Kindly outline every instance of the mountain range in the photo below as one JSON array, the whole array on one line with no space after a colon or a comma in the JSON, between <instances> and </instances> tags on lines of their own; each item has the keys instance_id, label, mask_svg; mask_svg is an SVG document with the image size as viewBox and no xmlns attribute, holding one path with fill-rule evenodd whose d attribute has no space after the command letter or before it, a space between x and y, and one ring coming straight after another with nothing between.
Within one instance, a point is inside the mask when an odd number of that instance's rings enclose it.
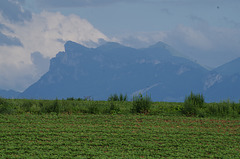
<instances>
[{"instance_id":1,"label":"mountain range","mask_svg":"<svg viewBox=\"0 0 240 159\"><path fill-rule=\"evenodd\" d=\"M183 101L186 95L190 94L191 91L195 93L203 93L207 102L211 102L229 99L236 101L240 100L240 72L238 68L240 68L240 58L236 59L213 70L208 70L200 65L178 54L173 48L162 42L160 42L147 48L137 49L125 46L112 42L108 42L96 48L88 48L74 42L70 41L65 43L65 51L57 53L56 57L51 59L49 71L42 76L38 81L29 87L23 92L17 95L18 98L26 98L49 99L73 97L80 98L91 96L95 100L106 100L111 94L118 93L128 94L129 98L140 93L151 95L152 101L169 101L174 102L179 101Z\"/></svg>"}]
</instances>

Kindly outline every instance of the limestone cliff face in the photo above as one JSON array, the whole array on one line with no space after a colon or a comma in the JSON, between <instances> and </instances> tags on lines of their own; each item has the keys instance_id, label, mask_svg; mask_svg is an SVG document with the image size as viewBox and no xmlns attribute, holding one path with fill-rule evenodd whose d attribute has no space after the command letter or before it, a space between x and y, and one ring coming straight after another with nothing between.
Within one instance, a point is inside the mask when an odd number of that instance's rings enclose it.
<instances>
[{"instance_id":1,"label":"limestone cliff face","mask_svg":"<svg viewBox=\"0 0 240 159\"><path fill-rule=\"evenodd\" d=\"M28 98L44 98L51 99L56 98L79 97L90 96L96 100L106 100L110 94L117 93L126 93L130 96L137 92L139 92L151 94L152 99L156 101L183 101L186 95L193 91L197 93L201 93L206 92L222 79L218 75L208 77L211 72L197 64L185 58L177 56L169 46L161 42L147 48L141 49L136 49L124 46L117 43L107 43L97 48L87 48L79 44L69 41L65 45L65 51L57 53L56 57L51 59L49 71L41 77L41 79L24 91L21 95L21 97Z\"/></svg>"},{"instance_id":2,"label":"limestone cliff face","mask_svg":"<svg viewBox=\"0 0 240 159\"><path fill-rule=\"evenodd\" d=\"M228 99L233 100L237 102L240 100L240 58L237 58L211 71L210 76L211 77L204 82L207 84L208 84L205 95L209 98L209 101L219 101Z\"/></svg>"},{"instance_id":3,"label":"limestone cliff face","mask_svg":"<svg viewBox=\"0 0 240 159\"><path fill-rule=\"evenodd\" d=\"M221 82L223 77L220 73L213 72L209 74L206 79L204 83L204 90L206 91L213 86L218 83Z\"/></svg>"}]
</instances>

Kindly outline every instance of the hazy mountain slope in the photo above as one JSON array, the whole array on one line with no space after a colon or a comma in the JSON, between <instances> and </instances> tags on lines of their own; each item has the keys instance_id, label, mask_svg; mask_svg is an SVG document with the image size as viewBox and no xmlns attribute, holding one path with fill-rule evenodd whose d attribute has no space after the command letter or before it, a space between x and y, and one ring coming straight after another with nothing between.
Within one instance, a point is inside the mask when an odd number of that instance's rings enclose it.
<instances>
[{"instance_id":1,"label":"hazy mountain slope","mask_svg":"<svg viewBox=\"0 0 240 159\"><path fill-rule=\"evenodd\" d=\"M210 73L209 77L211 77L209 81L210 81L211 85L210 86L205 93L205 95L209 101L218 101L230 99L236 101L237 103L240 99L240 58L237 58L215 69Z\"/></svg>"},{"instance_id":2,"label":"hazy mountain slope","mask_svg":"<svg viewBox=\"0 0 240 159\"><path fill-rule=\"evenodd\" d=\"M18 97L20 93L20 92L15 91L11 90L0 90L0 97L7 98L18 98Z\"/></svg>"},{"instance_id":3,"label":"hazy mountain slope","mask_svg":"<svg viewBox=\"0 0 240 159\"><path fill-rule=\"evenodd\" d=\"M203 87L203 77L209 72L199 65L184 58L173 56L169 48L161 43L154 45L144 49L135 49L123 46L116 43L107 43L95 49L91 49L70 41L65 44L65 52L59 52L55 58L51 59L50 70L37 82L24 91L21 95L22 97L33 98L57 98L93 96L92 97L97 100L106 100L109 95L113 93L126 93L129 95L140 92L148 92L154 100L182 101L186 95L192 90L196 92L201 92Z\"/></svg>"},{"instance_id":4,"label":"hazy mountain slope","mask_svg":"<svg viewBox=\"0 0 240 159\"><path fill-rule=\"evenodd\" d=\"M223 65L218 67L215 69L214 70L214 71L219 73L225 76L228 76L233 75L239 73L240 73L240 57L238 58L233 60Z\"/></svg>"},{"instance_id":5,"label":"hazy mountain slope","mask_svg":"<svg viewBox=\"0 0 240 159\"><path fill-rule=\"evenodd\" d=\"M235 74L235 75L224 77L223 77L221 81L215 84L205 92L205 96L207 97L208 101L214 102L217 101L221 101L229 99L233 101L234 101L238 102L240 99L240 74Z\"/></svg>"}]
</instances>

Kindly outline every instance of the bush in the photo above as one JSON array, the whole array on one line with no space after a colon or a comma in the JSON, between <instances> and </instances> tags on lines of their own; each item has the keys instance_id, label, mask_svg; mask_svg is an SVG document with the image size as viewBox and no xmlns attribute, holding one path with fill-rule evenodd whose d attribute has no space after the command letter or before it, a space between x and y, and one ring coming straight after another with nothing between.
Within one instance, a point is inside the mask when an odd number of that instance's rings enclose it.
<instances>
[{"instance_id":1,"label":"bush","mask_svg":"<svg viewBox=\"0 0 240 159\"><path fill-rule=\"evenodd\" d=\"M119 96L119 101L123 101L124 98L122 92Z\"/></svg>"},{"instance_id":2,"label":"bush","mask_svg":"<svg viewBox=\"0 0 240 159\"><path fill-rule=\"evenodd\" d=\"M74 101L75 100L74 97L68 97L67 100Z\"/></svg>"},{"instance_id":3,"label":"bush","mask_svg":"<svg viewBox=\"0 0 240 159\"><path fill-rule=\"evenodd\" d=\"M112 95L112 94L108 97L108 101L119 101L119 98L117 94Z\"/></svg>"},{"instance_id":4,"label":"bush","mask_svg":"<svg viewBox=\"0 0 240 159\"><path fill-rule=\"evenodd\" d=\"M232 102L232 110L238 115L240 115L240 103L236 103Z\"/></svg>"},{"instance_id":5,"label":"bush","mask_svg":"<svg viewBox=\"0 0 240 159\"><path fill-rule=\"evenodd\" d=\"M146 94L147 95L143 97L143 96L141 93L137 96L133 96L133 106L131 110L132 113L149 113L151 107L152 101L151 102L151 97Z\"/></svg>"},{"instance_id":6,"label":"bush","mask_svg":"<svg viewBox=\"0 0 240 159\"><path fill-rule=\"evenodd\" d=\"M31 108L34 104L34 100L24 99L23 100L22 106L24 111L26 112L30 112L31 110Z\"/></svg>"},{"instance_id":7,"label":"bush","mask_svg":"<svg viewBox=\"0 0 240 159\"><path fill-rule=\"evenodd\" d=\"M111 100L109 108L106 110L106 113L113 114L118 114L120 111L119 107L117 107L115 103L112 101Z\"/></svg>"},{"instance_id":8,"label":"bush","mask_svg":"<svg viewBox=\"0 0 240 159\"><path fill-rule=\"evenodd\" d=\"M32 113L37 114L41 114L41 107L39 105L35 104L31 106L30 111Z\"/></svg>"},{"instance_id":9,"label":"bush","mask_svg":"<svg viewBox=\"0 0 240 159\"><path fill-rule=\"evenodd\" d=\"M1 98L0 96L0 105L6 105L7 103L7 99Z\"/></svg>"},{"instance_id":10,"label":"bush","mask_svg":"<svg viewBox=\"0 0 240 159\"><path fill-rule=\"evenodd\" d=\"M12 107L10 102L6 99L0 97L0 114L13 114L14 112L14 111L13 107Z\"/></svg>"},{"instance_id":11,"label":"bush","mask_svg":"<svg viewBox=\"0 0 240 159\"><path fill-rule=\"evenodd\" d=\"M110 95L108 98L108 101L127 101L127 95L126 93L124 97L122 93L121 92L119 96L115 93L114 95Z\"/></svg>"},{"instance_id":12,"label":"bush","mask_svg":"<svg viewBox=\"0 0 240 159\"><path fill-rule=\"evenodd\" d=\"M203 112L205 111L203 111L204 105L205 101L204 103L204 98L202 94L195 94L191 92L191 94L185 98L184 105L182 111L182 113L188 116L195 116L200 115L202 118L204 114Z\"/></svg>"},{"instance_id":13,"label":"bush","mask_svg":"<svg viewBox=\"0 0 240 159\"><path fill-rule=\"evenodd\" d=\"M5 104L0 104L0 114L12 114L14 111L12 107L10 107L7 103Z\"/></svg>"},{"instance_id":14,"label":"bush","mask_svg":"<svg viewBox=\"0 0 240 159\"><path fill-rule=\"evenodd\" d=\"M99 106L97 102L91 101L90 105L88 107L88 113L93 114L99 114L100 112Z\"/></svg>"},{"instance_id":15,"label":"bush","mask_svg":"<svg viewBox=\"0 0 240 159\"><path fill-rule=\"evenodd\" d=\"M66 112L64 113L72 114L74 109L74 104L73 106L74 101L63 100L62 98L61 103L61 112Z\"/></svg>"},{"instance_id":16,"label":"bush","mask_svg":"<svg viewBox=\"0 0 240 159\"><path fill-rule=\"evenodd\" d=\"M210 116L227 117L227 116L232 117L236 117L240 115L240 105L239 103L231 102L228 100L226 101L225 101L218 103L211 103L208 107L207 111Z\"/></svg>"},{"instance_id":17,"label":"bush","mask_svg":"<svg viewBox=\"0 0 240 159\"><path fill-rule=\"evenodd\" d=\"M123 98L123 101L127 101L128 99L127 94L125 94Z\"/></svg>"},{"instance_id":18,"label":"bush","mask_svg":"<svg viewBox=\"0 0 240 159\"><path fill-rule=\"evenodd\" d=\"M54 112L58 114L60 111L60 105L58 99L56 98L53 102L49 101L52 103L48 103L45 107L45 112L50 113Z\"/></svg>"}]
</instances>

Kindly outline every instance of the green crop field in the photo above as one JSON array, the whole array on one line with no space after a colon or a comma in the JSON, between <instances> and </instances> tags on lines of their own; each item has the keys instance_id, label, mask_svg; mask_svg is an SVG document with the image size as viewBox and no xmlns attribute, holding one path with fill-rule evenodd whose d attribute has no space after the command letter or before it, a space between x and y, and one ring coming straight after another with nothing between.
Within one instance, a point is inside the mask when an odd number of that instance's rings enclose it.
<instances>
[{"instance_id":1,"label":"green crop field","mask_svg":"<svg viewBox=\"0 0 240 159\"><path fill-rule=\"evenodd\" d=\"M228 101L223 101L219 103L205 103L202 95L192 93L185 99L184 103L156 102L152 102L150 97L140 95L129 101L122 95L111 95L108 101L98 101L77 99L71 98L67 99L43 100L17 99L8 99L0 98L0 158L240 158L240 103Z\"/></svg>"},{"instance_id":2,"label":"green crop field","mask_svg":"<svg viewBox=\"0 0 240 159\"><path fill-rule=\"evenodd\" d=\"M0 114L0 158L240 158L240 122L239 118L201 118L193 117L173 116L134 114L85 114L83 113L70 115L66 113L56 114L52 113L48 114L41 114L24 113L20 114Z\"/></svg>"}]
</instances>

